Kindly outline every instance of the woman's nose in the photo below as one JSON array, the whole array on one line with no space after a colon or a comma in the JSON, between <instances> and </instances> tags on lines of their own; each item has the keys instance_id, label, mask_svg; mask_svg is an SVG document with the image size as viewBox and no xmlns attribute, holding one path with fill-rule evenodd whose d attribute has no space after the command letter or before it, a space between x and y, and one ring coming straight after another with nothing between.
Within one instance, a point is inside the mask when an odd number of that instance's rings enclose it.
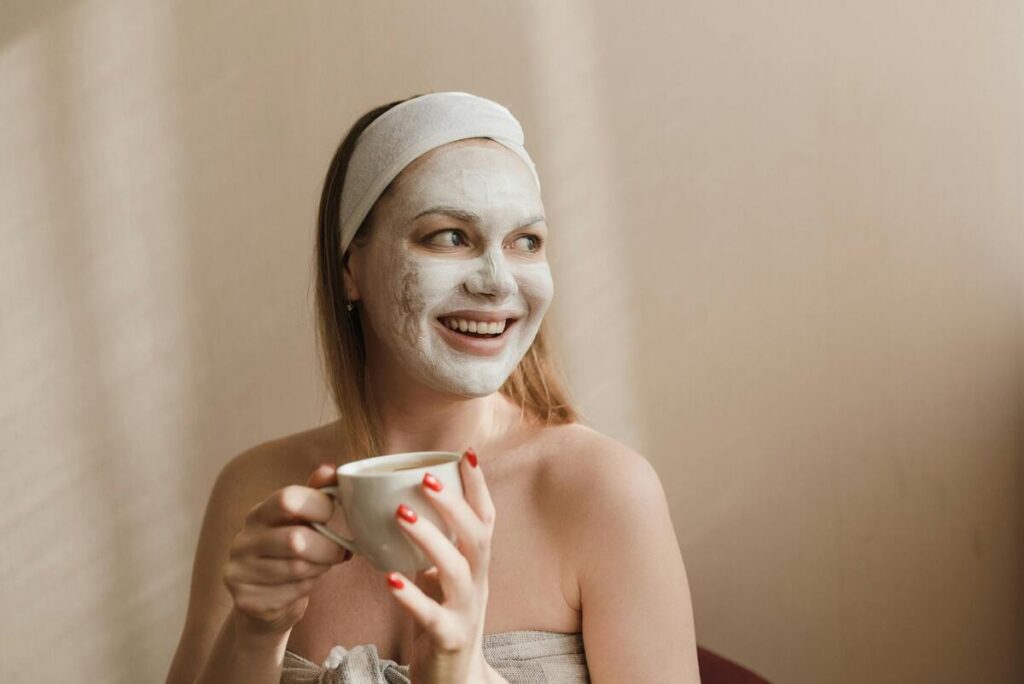
<instances>
[{"instance_id":1,"label":"woman's nose","mask_svg":"<svg viewBox=\"0 0 1024 684\"><path fill-rule=\"evenodd\" d=\"M479 258L480 264L467 279L466 284L467 290L473 294L477 294L494 296L500 300L517 292L518 285L500 249L496 250L490 250Z\"/></svg>"}]
</instances>

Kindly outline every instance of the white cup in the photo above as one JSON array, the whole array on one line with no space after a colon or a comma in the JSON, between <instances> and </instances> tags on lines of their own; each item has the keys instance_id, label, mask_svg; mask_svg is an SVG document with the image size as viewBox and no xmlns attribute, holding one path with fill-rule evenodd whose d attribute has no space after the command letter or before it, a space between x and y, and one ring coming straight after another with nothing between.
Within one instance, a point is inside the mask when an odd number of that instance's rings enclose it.
<instances>
[{"instance_id":1,"label":"white cup","mask_svg":"<svg viewBox=\"0 0 1024 684\"><path fill-rule=\"evenodd\" d=\"M461 454L455 452L421 451L378 456L347 463L337 469L338 485L319 489L332 497L342 509L353 539L344 538L320 523L312 523L313 527L329 539L356 554L364 555L380 571L400 571L411 578L417 571L429 569L435 563L402 530L396 518L396 508L403 503L412 508L420 519L429 519L453 544L457 543L456 535L447 525L422 491L423 475L429 472L442 483L444 490L464 496L459 465Z\"/></svg>"}]
</instances>

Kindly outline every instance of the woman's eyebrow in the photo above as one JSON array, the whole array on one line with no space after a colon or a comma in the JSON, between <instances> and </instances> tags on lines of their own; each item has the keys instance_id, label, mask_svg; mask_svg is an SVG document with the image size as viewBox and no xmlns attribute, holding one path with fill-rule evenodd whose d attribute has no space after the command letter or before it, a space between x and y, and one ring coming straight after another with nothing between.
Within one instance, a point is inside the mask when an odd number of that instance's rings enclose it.
<instances>
[{"instance_id":1,"label":"woman's eyebrow","mask_svg":"<svg viewBox=\"0 0 1024 684\"><path fill-rule=\"evenodd\" d=\"M467 222L480 223L481 217L476 213L448 205L437 205L420 212L413 219L414 221L428 214L440 214L449 216ZM535 224L546 220L543 215L533 215L519 222L513 229L514 230Z\"/></svg>"},{"instance_id":2,"label":"woman's eyebrow","mask_svg":"<svg viewBox=\"0 0 1024 684\"><path fill-rule=\"evenodd\" d=\"M437 205L420 212L413 219L414 221L428 214L443 214L461 220L469 222L480 222L480 216L472 212L446 205Z\"/></svg>"}]
</instances>

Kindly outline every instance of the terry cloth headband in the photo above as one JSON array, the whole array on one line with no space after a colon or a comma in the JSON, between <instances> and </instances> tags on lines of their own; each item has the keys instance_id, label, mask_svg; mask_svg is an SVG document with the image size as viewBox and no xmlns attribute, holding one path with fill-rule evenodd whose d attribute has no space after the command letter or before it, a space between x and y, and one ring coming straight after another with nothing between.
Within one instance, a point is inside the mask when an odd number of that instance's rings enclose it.
<instances>
[{"instance_id":1,"label":"terry cloth headband","mask_svg":"<svg viewBox=\"0 0 1024 684\"><path fill-rule=\"evenodd\" d=\"M524 134L519 123L507 108L491 100L464 92L450 91L423 95L400 103L376 118L359 136L345 175L340 208L342 255L346 251L355 233L384 189L407 165L429 150L454 141L477 137L490 138L510 149L527 163L539 188L540 182L533 162L524 147Z\"/></svg>"}]
</instances>

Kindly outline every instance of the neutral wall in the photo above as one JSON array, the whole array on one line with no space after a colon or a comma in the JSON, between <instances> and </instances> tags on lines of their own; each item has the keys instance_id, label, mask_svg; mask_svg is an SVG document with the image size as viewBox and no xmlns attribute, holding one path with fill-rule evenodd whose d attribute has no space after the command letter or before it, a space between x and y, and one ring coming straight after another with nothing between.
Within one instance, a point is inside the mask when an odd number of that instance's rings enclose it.
<instances>
[{"instance_id":1,"label":"neutral wall","mask_svg":"<svg viewBox=\"0 0 1024 684\"><path fill-rule=\"evenodd\" d=\"M667 492L690 580L699 642L780 682L1012 682L1024 678L1022 578L1022 262L1024 258L1022 9L1018 2L830 1L636 3L24 2L0 8L0 402L2 541L0 548L0 681L58 668L82 682L161 681L182 624L191 559L205 497L222 462L247 446L333 418L317 370L311 320L310 269L318 188L335 145L357 115L379 103L431 90L463 89L500 100L521 119L545 188L557 292L552 316L574 389L593 426L630 444L654 462Z\"/></svg>"}]
</instances>

